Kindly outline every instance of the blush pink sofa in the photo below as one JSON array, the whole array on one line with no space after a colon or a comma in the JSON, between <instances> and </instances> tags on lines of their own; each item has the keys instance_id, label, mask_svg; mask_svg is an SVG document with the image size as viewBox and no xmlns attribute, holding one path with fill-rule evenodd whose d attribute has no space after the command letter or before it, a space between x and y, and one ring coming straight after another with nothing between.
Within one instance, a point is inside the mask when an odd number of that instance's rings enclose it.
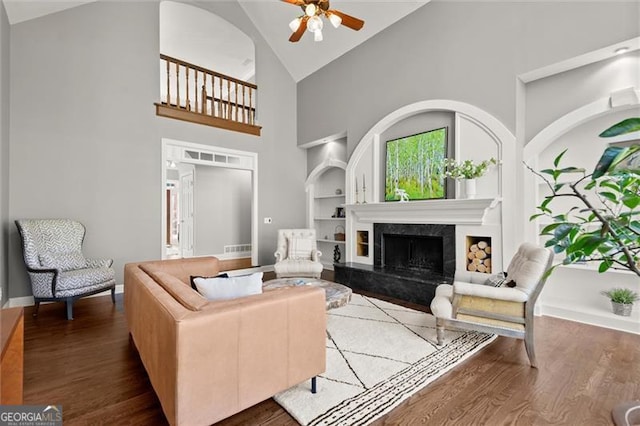
<instances>
[{"instance_id":1,"label":"blush pink sofa","mask_svg":"<svg viewBox=\"0 0 640 426\"><path fill-rule=\"evenodd\" d=\"M126 315L129 331L168 421L173 425L209 425L243 410L297 384L310 379L325 371L325 344L326 322L325 299L322 289L304 286L284 288L242 298L224 301L208 301L189 286L190 275L214 276L219 272L218 261L215 257L198 258L132 263L125 265L124 295Z\"/></svg>"}]
</instances>

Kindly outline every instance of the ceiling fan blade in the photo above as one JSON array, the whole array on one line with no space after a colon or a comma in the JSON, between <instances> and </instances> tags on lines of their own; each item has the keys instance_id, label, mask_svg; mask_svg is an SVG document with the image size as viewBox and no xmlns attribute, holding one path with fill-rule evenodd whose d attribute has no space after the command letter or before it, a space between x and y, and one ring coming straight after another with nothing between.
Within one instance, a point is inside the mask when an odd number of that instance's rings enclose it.
<instances>
[{"instance_id":1,"label":"ceiling fan blade","mask_svg":"<svg viewBox=\"0 0 640 426\"><path fill-rule=\"evenodd\" d=\"M364 21L346 14L337 10L328 10L327 12L334 14L340 17L342 20L341 24L347 27L356 31L360 30L364 26Z\"/></svg>"},{"instance_id":2,"label":"ceiling fan blade","mask_svg":"<svg viewBox=\"0 0 640 426\"><path fill-rule=\"evenodd\" d=\"M308 16L305 15L301 20L299 28L290 36L289 41L292 42L298 42L301 38L307 28L307 26Z\"/></svg>"},{"instance_id":3,"label":"ceiling fan blade","mask_svg":"<svg viewBox=\"0 0 640 426\"><path fill-rule=\"evenodd\" d=\"M298 6L302 6L306 4L305 3L304 0L281 0L281 1Z\"/></svg>"}]
</instances>

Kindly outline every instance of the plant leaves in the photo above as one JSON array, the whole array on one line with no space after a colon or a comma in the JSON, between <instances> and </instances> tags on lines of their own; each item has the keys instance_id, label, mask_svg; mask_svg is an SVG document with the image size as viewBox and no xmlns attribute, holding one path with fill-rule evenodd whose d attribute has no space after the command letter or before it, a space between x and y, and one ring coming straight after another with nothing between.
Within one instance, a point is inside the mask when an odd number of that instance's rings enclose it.
<instances>
[{"instance_id":1,"label":"plant leaves","mask_svg":"<svg viewBox=\"0 0 640 426\"><path fill-rule=\"evenodd\" d=\"M557 167L561 160L563 156L564 156L568 149L566 149L560 153L554 160L554 166Z\"/></svg>"},{"instance_id":2,"label":"plant leaves","mask_svg":"<svg viewBox=\"0 0 640 426\"><path fill-rule=\"evenodd\" d=\"M616 201L617 203L617 197L616 195L612 193L607 191L602 191L604 192L599 192L599 195L615 203Z\"/></svg>"},{"instance_id":3,"label":"plant leaves","mask_svg":"<svg viewBox=\"0 0 640 426\"><path fill-rule=\"evenodd\" d=\"M542 234L548 234L559 226L563 224L564 223L552 223L554 224L550 224L544 227L541 231Z\"/></svg>"},{"instance_id":4,"label":"plant leaves","mask_svg":"<svg viewBox=\"0 0 640 426\"><path fill-rule=\"evenodd\" d=\"M555 229L554 236L557 240L560 240L568 236L573 229L575 229L575 224L562 223Z\"/></svg>"},{"instance_id":5,"label":"plant leaves","mask_svg":"<svg viewBox=\"0 0 640 426\"><path fill-rule=\"evenodd\" d=\"M635 195L628 195L623 197L622 200L623 204L630 209L634 209L640 205L640 196L633 194Z\"/></svg>"},{"instance_id":6,"label":"plant leaves","mask_svg":"<svg viewBox=\"0 0 640 426\"><path fill-rule=\"evenodd\" d=\"M613 261L609 260L604 260L604 261L600 263L598 270L601 273L605 272L613 265Z\"/></svg>"},{"instance_id":7,"label":"plant leaves","mask_svg":"<svg viewBox=\"0 0 640 426\"><path fill-rule=\"evenodd\" d=\"M602 132L599 136L602 137L611 137L629 133L640 130L640 118L628 118L614 125Z\"/></svg>"},{"instance_id":8,"label":"plant leaves","mask_svg":"<svg viewBox=\"0 0 640 426\"><path fill-rule=\"evenodd\" d=\"M530 215L529 221L532 221L538 218L538 217L545 216L545 213L539 213L535 214L531 216Z\"/></svg>"}]
</instances>

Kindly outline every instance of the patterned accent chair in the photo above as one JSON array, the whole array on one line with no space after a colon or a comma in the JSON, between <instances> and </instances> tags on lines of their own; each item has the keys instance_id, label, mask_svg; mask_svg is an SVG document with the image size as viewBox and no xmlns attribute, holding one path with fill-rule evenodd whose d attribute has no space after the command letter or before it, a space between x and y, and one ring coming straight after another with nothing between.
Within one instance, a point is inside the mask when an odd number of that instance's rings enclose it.
<instances>
[{"instance_id":1,"label":"patterned accent chair","mask_svg":"<svg viewBox=\"0 0 640 426\"><path fill-rule=\"evenodd\" d=\"M491 278L484 282L459 282L460 276L457 272L453 285L443 284L437 286L435 296L431 303L431 310L436 319L438 345L443 344L445 327L491 333L509 337L524 339L526 351L532 367L537 367L534 345L534 309L535 303L544 286L546 279L545 273L551 267L554 255L550 249L542 248L530 243L522 243L509 265L504 282L497 287Z\"/></svg>"},{"instance_id":2,"label":"patterned accent chair","mask_svg":"<svg viewBox=\"0 0 640 426\"><path fill-rule=\"evenodd\" d=\"M31 219L15 221L22 240L23 256L32 287L35 304L34 316L37 316L39 305L41 301L66 301L67 320L73 320L73 304L76 299L108 290L111 290L112 301L115 305L115 272L112 267L113 259L86 259L83 255L81 249L86 230L82 224L76 221L65 219Z\"/></svg>"},{"instance_id":3,"label":"patterned accent chair","mask_svg":"<svg viewBox=\"0 0 640 426\"><path fill-rule=\"evenodd\" d=\"M323 266L319 259L322 254L317 248L316 233L315 229L282 229L278 230L277 251L274 253L276 260L274 267L277 278L298 277L307 277L320 278L323 268Z\"/></svg>"}]
</instances>

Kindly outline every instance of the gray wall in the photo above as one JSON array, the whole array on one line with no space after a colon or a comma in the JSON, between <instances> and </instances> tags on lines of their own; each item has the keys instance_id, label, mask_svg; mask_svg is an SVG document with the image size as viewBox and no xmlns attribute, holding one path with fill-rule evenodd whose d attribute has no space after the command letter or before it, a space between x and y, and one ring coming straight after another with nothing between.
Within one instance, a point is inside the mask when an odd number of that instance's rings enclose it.
<instances>
[{"instance_id":1,"label":"gray wall","mask_svg":"<svg viewBox=\"0 0 640 426\"><path fill-rule=\"evenodd\" d=\"M86 256L114 257L118 283L122 283L123 267L126 262L161 258L161 197L163 185L161 178L161 137L250 151L259 153L259 216L273 216L273 225L259 224L260 263L272 263L278 227L301 227L305 224L304 183L306 165L304 151L296 147L295 115L281 113L295 104L295 83L236 2L207 2L202 5L237 26L256 42L259 122L263 127L261 138L155 116L153 103L159 100L159 5L153 1L97 2L15 25L11 29L11 152L9 221L19 218L70 217L82 221L88 229L84 247ZM17 232L12 225L9 252L10 298L31 294L21 257Z\"/></svg>"},{"instance_id":2,"label":"gray wall","mask_svg":"<svg viewBox=\"0 0 640 426\"><path fill-rule=\"evenodd\" d=\"M195 166L194 202L195 206L194 225L194 255L202 255L223 254L225 245L246 244L251 242L251 198L252 194L251 171L199 165Z\"/></svg>"},{"instance_id":3,"label":"gray wall","mask_svg":"<svg viewBox=\"0 0 640 426\"><path fill-rule=\"evenodd\" d=\"M638 24L639 2L603 2L431 2L305 79L298 84L298 143L302 144L347 130L349 155L366 132L385 115L412 102L430 99L450 99L470 103L494 115L513 131L515 127L515 105L516 75L637 36L640 31Z\"/></svg>"},{"instance_id":4,"label":"gray wall","mask_svg":"<svg viewBox=\"0 0 640 426\"><path fill-rule=\"evenodd\" d=\"M1 226L0 233L0 285L2 296L0 299L0 307L2 307L8 298L8 236L10 223L8 222L9 214L9 146L10 142L9 135L9 101L10 97L9 88L10 75L9 70L9 62L10 28L4 6L4 3L0 3L0 222Z\"/></svg>"},{"instance_id":5,"label":"gray wall","mask_svg":"<svg viewBox=\"0 0 640 426\"><path fill-rule=\"evenodd\" d=\"M307 149L307 175L313 171L318 166L327 159L334 159L347 162L346 151L347 138L345 137L337 140L321 144Z\"/></svg>"},{"instance_id":6,"label":"gray wall","mask_svg":"<svg viewBox=\"0 0 640 426\"><path fill-rule=\"evenodd\" d=\"M604 97L609 97L611 92L630 87L640 88L640 52L635 51L609 59L558 74L526 84L526 141L528 142L547 126L559 118L578 108Z\"/></svg>"}]
</instances>

